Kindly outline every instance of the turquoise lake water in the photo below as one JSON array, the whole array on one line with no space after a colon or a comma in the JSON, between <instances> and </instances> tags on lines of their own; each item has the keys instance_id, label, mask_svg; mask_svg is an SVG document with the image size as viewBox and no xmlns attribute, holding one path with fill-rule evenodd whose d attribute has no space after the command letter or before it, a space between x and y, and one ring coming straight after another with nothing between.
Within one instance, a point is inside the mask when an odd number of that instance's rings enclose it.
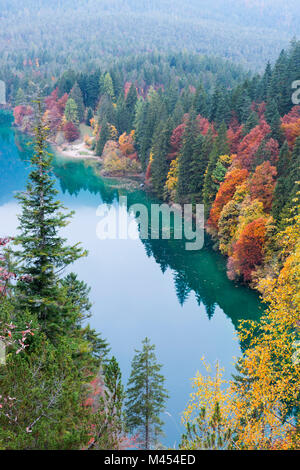
<instances>
[{"instance_id":1,"label":"turquoise lake water","mask_svg":"<svg viewBox=\"0 0 300 470\"><path fill-rule=\"evenodd\" d=\"M179 240L98 240L96 229L99 219L96 209L106 204L117 209L120 195L127 196L129 205L136 203L151 204L152 200L143 191L126 189L112 180L103 179L97 176L97 162L71 159L55 156L54 169L60 199L66 207L76 212L65 233L71 243L80 241L89 252L88 258L79 261L72 268L91 288L91 299L93 303L93 315L90 322L109 342L122 370L125 385L130 372L130 364L135 350L147 335L156 346L157 359L163 366L162 370L170 396L165 413L162 417L166 436L161 442L170 447L177 446L180 440L181 428L181 414L188 401L191 390L190 378L199 370L204 373L200 357L205 356L205 361L214 364L217 360L225 369L225 375L228 379L234 370L233 361L241 352L236 332L239 319L258 319L262 308L256 293L245 287L236 285L226 278L226 263L223 257L212 250L209 239L202 250L189 252L184 249L184 242ZM26 146L27 138L10 127L0 127L0 236L16 234L18 206L13 194L24 189L29 168L30 147ZM128 218L135 224L132 215L128 214Z\"/></svg>"}]
</instances>

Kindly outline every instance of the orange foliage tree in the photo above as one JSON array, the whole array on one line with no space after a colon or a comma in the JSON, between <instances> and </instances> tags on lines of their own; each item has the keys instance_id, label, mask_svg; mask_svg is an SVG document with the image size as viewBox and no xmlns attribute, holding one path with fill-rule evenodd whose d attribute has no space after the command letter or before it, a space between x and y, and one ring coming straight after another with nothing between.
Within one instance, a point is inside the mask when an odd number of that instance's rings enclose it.
<instances>
[{"instance_id":1,"label":"orange foliage tree","mask_svg":"<svg viewBox=\"0 0 300 470\"><path fill-rule=\"evenodd\" d=\"M125 156L133 160L133 159L137 159L137 153L134 146L134 130L132 130L129 134L123 133L119 138L119 145L120 149L124 156Z\"/></svg>"},{"instance_id":2,"label":"orange foliage tree","mask_svg":"<svg viewBox=\"0 0 300 470\"><path fill-rule=\"evenodd\" d=\"M254 272L256 267L262 263L263 259L264 248L266 235L266 230L267 218L260 217L247 225L242 231L238 240L233 247L233 254L228 261L228 275L230 279L234 279L237 275L242 277L245 282L251 281L253 272Z\"/></svg>"},{"instance_id":3,"label":"orange foliage tree","mask_svg":"<svg viewBox=\"0 0 300 470\"><path fill-rule=\"evenodd\" d=\"M15 107L13 112L15 123L17 126L21 126L23 122L23 119L27 116L32 116L33 114L33 110L31 106L21 105Z\"/></svg>"},{"instance_id":4,"label":"orange foliage tree","mask_svg":"<svg viewBox=\"0 0 300 470\"><path fill-rule=\"evenodd\" d=\"M290 219L290 225L278 236L285 259L278 278L261 280L259 287L268 306L259 322L247 321L242 323L239 332L239 338L246 348L236 365L238 373L233 382L222 380L222 372L218 366L215 377L199 375L192 380L194 389L189 403L182 418L188 432L183 437L182 449L193 449L210 448L244 450L297 450L300 446L299 418L300 380L300 352L299 348L300 308L299 286L300 282L300 218L298 206L295 216Z\"/></svg>"},{"instance_id":5,"label":"orange foliage tree","mask_svg":"<svg viewBox=\"0 0 300 470\"><path fill-rule=\"evenodd\" d=\"M233 169L227 173L226 177L223 183L221 183L220 187L210 213L210 216L207 222L208 229L211 229L212 233L218 230L218 224L221 213L224 207L230 200L233 196L238 186L242 184L248 177L249 173L246 169Z\"/></svg>"},{"instance_id":6,"label":"orange foliage tree","mask_svg":"<svg viewBox=\"0 0 300 470\"><path fill-rule=\"evenodd\" d=\"M288 143L290 148L292 148L296 140L300 135L300 106L294 106L290 112L282 118L282 128L285 134Z\"/></svg>"},{"instance_id":7,"label":"orange foliage tree","mask_svg":"<svg viewBox=\"0 0 300 470\"><path fill-rule=\"evenodd\" d=\"M250 181L250 191L251 199L257 199L263 203L265 212L270 212L272 205L274 189L275 189L277 171L275 167L271 165L268 160L257 167Z\"/></svg>"},{"instance_id":8,"label":"orange foliage tree","mask_svg":"<svg viewBox=\"0 0 300 470\"><path fill-rule=\"evenodd\" d=\"M265 138L271 131L270 127L264 119L261 119L259 125L252 129L249 134L246 135L239 145L237 154L236 161L242 168L251 169L252 166L255 159L256 154Z\"/></svg>"},{"instance_id":9,"label":"orange foliage tree","mask_svg":"<svg viewBox=\"0 0 300 470\"><path fill-rule=\"evenodd\" d=\"M236 154L238 150L241 141L243 137L243 125L237 127L235 126L230 126L227 132L227 137L230 148L230 152L233 154Z\"/></svg>"}]
</instances>

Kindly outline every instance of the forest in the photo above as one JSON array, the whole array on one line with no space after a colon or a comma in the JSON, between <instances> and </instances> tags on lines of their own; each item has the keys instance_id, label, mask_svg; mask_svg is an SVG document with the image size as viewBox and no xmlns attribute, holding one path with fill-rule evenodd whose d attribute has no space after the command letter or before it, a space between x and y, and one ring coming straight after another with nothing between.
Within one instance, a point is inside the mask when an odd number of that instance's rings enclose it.
<instances>
[{"instance_id":1,"label":"forest","mask_svg":"<svg viewBox=\"0 0 300 470\"><path fill-rule=\"evenodd\" d=\"M282 51L273 67L268 63L262 75L246 76L233 65L227 67L227 73L223 74L224 62L200 60L196 57L179 55L170 57L158 56L122 62L110 70L91 74L77 73L71 70L64 72L55 85L53 90L45 99L44 121L48 123L50 133L56 140L62 133L67 141L73 141L80 137L79 124L83 122L92 129L92 135L85 135L86 144L100 157L104 158L103 166L108 174L145 173L145 185L160 199L169 202L191 202L204 204L207 218L206 226L216 246L228 259L228 277L250 283L274 274L278 268L276 237L279 231L284 229L298 192L296 183L299 179L299 153L300 107L292 103L292 83L297 80L300 60L300 42L294 41L287 52ZM28 100L28 89L19 88L12 99L15 103L14 116L16 124L29 132L32 120L33 111Z\"/></svg>"},{"instance_id":2,"label":"forest","mask_svg":"<svg viewBox=\"0 0 300 470\"><path fill-rule=\"evenodd\" d=\"M219 0L210 5L203 1L191 1L184 10L180 2L141 2L132 14L132 1L101 2L101 9L95 0L85 0L72 9L73 2L23 2L23 10L13 0L3 2L0 20L12 26L0 30L1 45L0 78L6 83L7 105L0 110L0 123L13 120L16 128L34 137L35 144L26 189L17 196L21 211L18 236L0 239L0 339L9 351L6 366L0 365L0 449L159 449L163 425L161 414L165 409L169 395L154 346L147 336L134 354L127 388L123 386L121 369L106 340L87 323L91 313L90 288L73 273L64 274L65 270L88 254L80 244L69 245L60 233L72 216L58 200L52 173L52 159L47 150L48 143L64 148L80 141L101 164L102 175L139 178L145 191L160 202L204 204L206 233L214 250L219 251L226 261L228 278L237 285L247 286L259 292L265 309L259 321L243 320L237 326L243 354L235 362L235 373L230 381L224 379L221 364L212 367L203 360L207 375L198 374L192 379L193 391L181 418L185 429L178 447L182 450L222 449L231 450L297 450L300 444L299 424L300 226L300 93L295 84L300 78L300 41L289 39L299 23L296 1L290 1L286 11L281 1L239 2ZM230 18L217 36L217 54L213 54L212 45L225 8ZM60 20L49 26L45 19L53 8ZM162 51L160 33L168 38ZM24 20L13 25L15 12ZM133 36L124 34L129 28L134 30ZM147 241L149 251L156 252Z\"/></svg>"},{"instance_id":3,"label":"forest","mask_svg":"<svg viewBox=\"0 0 300 470\"><path fill-rule=\"evenodd\" d=\"M24 72L38 61L43 74L56 77L66 68L87 69L93 64L97 66L113 62L120 57L142 53L184 51L210 55L215 55L232 60L236 63L260 71L268 60L275 60L281 49L287 46L291 38L298 33L299 11L297 0L287 0L283 5L281 0L216 0L211 3L204 0L192 0L187 3L176 0L142 0L138 2L134 0L85 0L75 3L69 0L60 1L26 0L2 0L0 15L0 65Z\"/></svg>"}]
</instances>

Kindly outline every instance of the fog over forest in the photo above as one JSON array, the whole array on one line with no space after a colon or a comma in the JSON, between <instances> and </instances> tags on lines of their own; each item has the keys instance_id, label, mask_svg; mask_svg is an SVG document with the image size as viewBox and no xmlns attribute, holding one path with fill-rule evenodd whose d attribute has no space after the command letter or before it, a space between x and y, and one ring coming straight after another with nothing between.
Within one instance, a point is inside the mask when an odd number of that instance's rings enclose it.
<instances>
[{"instance_id":1,"label":"fog over forest","mask_svg":"<svg viewBox=\"0 0 300 470\"><path fill-rule=\"evenodd\" d=\"M126 54L137 54L143 52L184 50L204 54L219 55L256 70L261 70L268 60L274 61L282 48L286 47L293 36L297 34L300 18L300 14L298 0L288 0L283 3L279 0L217 0L210 2L203 0L192 0L185 2L177 0L84 0L77 2L70 0L1 0L0 23L0 63L23 63L23 56L32 59L38 57L54 70L56 65L78 67L95 60L100 65L104 62L113 60Z\"/></svg>"}]
</instances>

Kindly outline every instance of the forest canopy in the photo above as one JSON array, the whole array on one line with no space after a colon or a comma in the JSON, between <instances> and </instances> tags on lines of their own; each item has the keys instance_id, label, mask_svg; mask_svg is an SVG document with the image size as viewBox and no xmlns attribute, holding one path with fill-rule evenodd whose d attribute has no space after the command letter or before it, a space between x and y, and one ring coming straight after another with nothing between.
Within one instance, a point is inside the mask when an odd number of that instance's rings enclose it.
<instances>
[{"instance_id":1,"label":"forest canopy","mask_svg":"<svg viewBox=\"0 0 300 470\"><path fill-rule=\"evenodd\" d=\"M299 22L299 10L297 0L288 0L283 3L279 0L250 1L244 0L217 0L210 2L203 0L191 0L187 2L176 0L109 0L84 0L76 3L70 0L59 1L25 0L21 3L17 0L2 0L0 15L0 64L15 64L19 70L25 60L37 61L53 74L64 68L71 67L78 68L95 61L99 66L106 62L113 62L115 58L132 54L184 50L201 54L216 55L232 60L249 68L261 70L267 60L274 60L282 48L286 47L292 36L297 34Z\"/></svg>"}]
</instances>

